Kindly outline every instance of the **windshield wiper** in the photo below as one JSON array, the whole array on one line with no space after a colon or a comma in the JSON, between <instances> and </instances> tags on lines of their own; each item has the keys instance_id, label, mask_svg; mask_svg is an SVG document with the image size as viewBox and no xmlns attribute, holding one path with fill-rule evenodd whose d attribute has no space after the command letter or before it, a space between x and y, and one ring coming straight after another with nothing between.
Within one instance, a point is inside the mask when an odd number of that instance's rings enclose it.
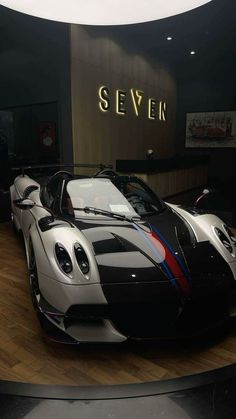
<instances>
[{"instance_id":1,"label":"windshield wiper","mask_svg":"<svg viewBox=\"0 0 236 419\"><path fill-rule=\"evenodd\" d=\"M106 215L109 217L114 218L125 221L132 222L137 222L141 220L141 217L137 215L137 216L128 217L125 215L97 208L93 207L85 206L87 207L75 208L72 209L79 211L83 211L86 213L91 213L95 214Z\"/></svg>"}]
</instances>

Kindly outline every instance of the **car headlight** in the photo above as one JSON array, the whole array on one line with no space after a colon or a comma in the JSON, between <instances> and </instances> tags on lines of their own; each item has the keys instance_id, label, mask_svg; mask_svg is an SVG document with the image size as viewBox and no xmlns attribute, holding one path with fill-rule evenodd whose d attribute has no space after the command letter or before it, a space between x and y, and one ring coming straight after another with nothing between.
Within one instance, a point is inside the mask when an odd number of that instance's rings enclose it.
<instances>
[{"instance_id":1,"label":"car headlight","mask_svg":"<svg viewBox=\"0 0 236 419\"><path fill-rule=\"evenodd\" d=\"M68 253L64 247L60 244L58 242L55 246L55 251L57 260L60 267L64 273L68 274L72 272L73 268L72 262L70 257Z\"/></svg>"},{"instance_id":2,"label":"car headlight","mask_svg":"<svg viewBox=\"0 0 236 419\"><path fill-rule=\"evenodd\" d=\"M74 250L77 262L80 269L83 274L86 275L89 271L89 262L85 251L82 246L78 243L76 243L74 247Z\"/></svg>"},{"instance_id":3,"label":"car headlight","mask_svg":"<svg viewBox=\"0 0 236 419\"><path fill-rule=\"evenodd\" d=\"M222 230L216 227L214 229L217 236L226 249L232 254L233 253L233 249L231 244L229 240Z\"/></svg>"},{"instance_id":4,"label":"car headlight","mask_svg":"<svg viewBox=\"0 0 236 419\"><path fill-rule=\"evenodd\" d=\"M233 244L236 246L236 238L230 229L227 225L224 225L224 228L227 233L229 236Z\"/></svg>"}]
</instances>

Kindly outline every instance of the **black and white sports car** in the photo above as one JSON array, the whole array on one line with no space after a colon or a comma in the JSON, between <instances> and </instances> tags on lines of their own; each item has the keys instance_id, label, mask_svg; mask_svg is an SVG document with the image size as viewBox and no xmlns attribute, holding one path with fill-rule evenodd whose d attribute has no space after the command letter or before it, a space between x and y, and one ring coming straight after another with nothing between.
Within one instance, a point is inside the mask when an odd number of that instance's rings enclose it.
<instances>
[{"instance_id":1,"label":"black and white sports car","mask_svg":"<svg viewBox=\"0 0 236 419\"><path fill-rule=\"evenodd\" d=\"M73 175L66 171L58 171L45 183L34 180L24 173L18 176L11 187L12 218L15 228L23 234L30 277L30 284L33 302L39 314L42 324L52 339L69 343L86 342L123 342L129 337L139 338L169 337L189 334L234 315L235 304L236 252L235 239L228 227L217 216L203 214L164 202L140 179L134 176L120 176L107 169L90 177Z\"/></svg>"}]
</instances>

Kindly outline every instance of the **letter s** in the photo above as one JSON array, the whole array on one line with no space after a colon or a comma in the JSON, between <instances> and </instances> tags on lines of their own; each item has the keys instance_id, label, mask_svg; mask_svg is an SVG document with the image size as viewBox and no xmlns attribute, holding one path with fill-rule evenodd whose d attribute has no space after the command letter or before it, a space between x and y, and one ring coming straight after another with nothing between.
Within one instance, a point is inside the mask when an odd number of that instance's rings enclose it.
<instances>
[{"instance_id":1,"label":"letter s","mask_svg":"<svg viewBox=\"0 0 236 419\"><path fill-rule=\"evenodd\" d=\"M100 99L99 104L99 108L100 108L102 112L107 112L109 110L110 106L109 93L109 89L105 86L101 86L99 89L99 97Z\"/></svg>"}]
</instances>

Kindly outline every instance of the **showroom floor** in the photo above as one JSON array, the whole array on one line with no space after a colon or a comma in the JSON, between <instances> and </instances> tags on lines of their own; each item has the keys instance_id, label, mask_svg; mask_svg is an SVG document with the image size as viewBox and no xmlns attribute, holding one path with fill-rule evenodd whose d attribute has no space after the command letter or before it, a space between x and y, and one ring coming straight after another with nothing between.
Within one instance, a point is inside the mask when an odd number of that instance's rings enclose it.
<instances>
[{"instance_id":1,"label":"showroom floor","mask_svg":"<svg viewBox=\"0 0 236 419\"><path fill-rule=\"evenodd\" d=\"M231 324L211 338L209 336L179 341L159 342L131 342L123 344L113 345L84 344L75 347L57 344L48 341L43 335L31 303L28 285L28 277L23 245L20 239L13 231L11 223L0 223L0 339L1 343L0 352L0 379L22 382L79 385L138 383L182 376L201 372L228 365L236 361L236 325Z\"/></svg>"}]
</instances>

